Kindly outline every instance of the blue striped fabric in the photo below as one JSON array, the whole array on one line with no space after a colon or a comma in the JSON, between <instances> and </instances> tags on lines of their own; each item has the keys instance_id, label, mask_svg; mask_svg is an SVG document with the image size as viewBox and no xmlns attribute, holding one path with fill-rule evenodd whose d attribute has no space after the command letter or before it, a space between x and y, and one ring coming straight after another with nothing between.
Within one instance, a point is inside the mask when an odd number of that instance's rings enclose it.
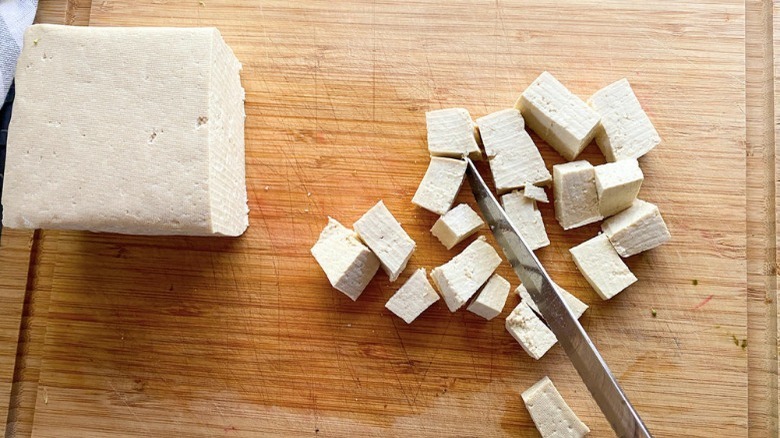
<instances>
[{"instance_id":1,"label":"blue striped fabric","mask_svg":"<svg viewBox=\"0 0 780 438\"><path fill-rule=\"evenodd\" d=\"M8 126L11 116L12 104L15 92L14 88L12 84L0 111L0 217L1 219L3 210L2 205L2 192L4 171L5 167L6 149ZM0 226L0 236L2 232L2 226Z\"/></svg>"}]
</instances>

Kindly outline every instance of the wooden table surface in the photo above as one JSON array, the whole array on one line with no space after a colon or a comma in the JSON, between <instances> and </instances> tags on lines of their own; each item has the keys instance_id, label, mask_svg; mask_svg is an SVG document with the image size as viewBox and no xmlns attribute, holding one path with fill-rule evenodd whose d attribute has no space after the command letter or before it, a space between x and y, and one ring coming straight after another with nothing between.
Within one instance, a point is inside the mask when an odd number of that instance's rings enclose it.
<instances>
[{"instance_id":1,"label":"wooden table surface","mask_svg":"<svg viewBox=\"0 0 780 438\"><path fill-rule=\"evenodd\" d=\"M536 363L504 332L503 319L518 299L512 296L501 317L489 322L462 311L451 315L440 302L409 327L382 307L397 286L380 273L355 304L331 288L308 252L329 214L349 225L381 198L419 244L402 281L417 267L434 268L452 256L427 232L436 217L409 203L426 165L424 111L462 105L476 117L510 106L521 90L546 68L583 98L611 81L627 76L665 142L641 161L646 177L641 196L659 205L674 237L668 245L628 260L640 282L609 302L601 302L574 267L567 249L597 233L598 225L563 233L549 205L541 208L553 244L538 254L558 282L592 306L581 320L656 436L777 436L778 380L776 134L775 81L776 9L770 2L738 1L628 3L581 0L550 7L543 2L410 2L308 1L293 5L284 2L178 1L41 1L38 21L85 25L217 26L244 65L242 77L247 93L247 179L250 202L250 230L240 239L117 236L70 232L3 230L0 249L0 409L7 413L6 436L72 436L443 435L534 436L535 431L518 393L547 374L597 437L612 433L559 346ZM547 146L538 141L548 167L563 160ZM592 145L583 156L596 164L604 159ZM505 262L499 271L516 286L518 282Z\"/></svg>"}]
</instances>

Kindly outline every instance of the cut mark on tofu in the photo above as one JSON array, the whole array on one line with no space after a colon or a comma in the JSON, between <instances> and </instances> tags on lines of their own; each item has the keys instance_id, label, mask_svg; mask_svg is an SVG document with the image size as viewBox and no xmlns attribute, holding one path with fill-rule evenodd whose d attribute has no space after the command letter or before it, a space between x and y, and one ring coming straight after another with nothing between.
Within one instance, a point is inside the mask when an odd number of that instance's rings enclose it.
<instances>
[{"instance_id":1,"label":"cut mark on tofu","mask_svg":"<svg viewBox=\"0 0 780 438\"><path fill-rule=\"evenodd\" d=\"M425 268L419 268L388 301L385 306L389 310L409 324L434 303L440 299L438 294L428 280Z\"/></svg>"},{"instance_id":2,"label":"cut mark on tofu","mask_svg":"<svg viewBox=\"0 0 780 438\"><path fill-rule=\"evenodd\" d=\"M466 161L459 159L436 157L431 157L430 163L422 180L412 200L414 204L440 215L446 214L451 207L461 187L466 171Z\"/></svg>"},{"instance_id":3,"label":"cut mark on tofu","mask_svg":"<svg viewBox=\"0 0 780 438\"><path fill-rule=\"evenodd\" d=\"M360 238L378 257L384 270L387 274L391 282L395 281L406 266L415 248L416 244L403 229L400 224L390 212L381 200L354 223L354 229Z\"/></svg>"},{"instance_id":4,"label":"cut mark on tofu","mask_svg":"<svg viewBox=\"0 0 780 438\"><path fill-rule=\"evenodd\" d=\"M464 240L473 234L484 225L483 221L475 211L467 204L460 204L439 218L432 227L431 232L448 250Z\"/></svg>"},{"instance_id":5,"label":"cut mark on tofu","mask_svg":"<svg viewBox=\"0 0 780 438\"><path fill-rule=\"evenodd\" d=\"M553 284L556 290L562 297L574 316L579 319L589 306L573 295L558 285L554 283ZM529 291L522 284L517 287L516 292L520 297L522 301L528 304L537 314L541 316L541 313L538 307L530 295Z\"/></svg>"},{"instance_id":6,"label":"cut mark on tofu","mask_svg":"<svg viewBox=\"0 0 780 438\"><path fill-rule=\"evenodd\" d=\"M501 259L495 250L486 240L483 235L468 246L459 254L443 265L433 269L431 273L431 278L443 297L450 311L454 312L473 296L476 291L487 281L501 262Z\"/></svg>"},{"instance_id":7,"label":"cut mark on tofu","mask_svg":"<svg viewBox=\"0 0 780 438\"><path fill-rule=\"evenodd\" d=\"M512 336L533 359L538 360L558 341L553 333L536 314L526 302L520 302L506 319L505 326L507 330Z\"/></svg>"},{"instance_id":8,"label":"cut mark on tofu","mask_svg":"<svg viewBox=\"0 0 780 438\"><path fill-rule=\"evenodd\" d=\"M644 176L636 159L630 158L616 162L601 165L594 167L596 187L598 193L600 214L605 217L611 216L630 207L640 191Z\"/></svg>"},{"instance_id":9,"label":"cut mark on tofu","mask_svg":"<svg viewBox=\"0 0 780 438\"><path fill-rule=\"evenodd\" d=\"M657 206L651 203L636 198L629 208L606 220L602 225L602 229L617 252L622 257L628 257L657 247L670 240L671 236Z\"/></svg>"},{"instance_id":10,"label":"cut mark on tofu","mask_svg":"<svg viewBox=\"0 0 780 438\"><path fill-rule=\"evenodd\" d=\"M501 203L507 215L517 231L519 232L531 250L536 250L543 247L548 246L550 242L546 232L541 213L538 209L535 201L524 196L522 192L515 191L501 196Z\"/></svg>"},{"instance_id":11,"label":"cut mark on tofu","mask_svg":"<svg viewBox=\"0 0 780 438\"><path fill-rule=\"evenodd\" d=\"M608 300L622 291L638 280L630 271L610 242L606 234L601 234L569 250L577 267L592 287L604 300Z\"/></svg>"},{"instance_id":12,"label":"cut mark on tofu","mask_svg":"<svg viewBox=\"0 0 780 438\"><path fill-rule=\"evenodd\" d=\"M599 209L599 201L595 178L595 171L593 166L586 161L582 160L553 166L553 181L555 216L564 230L568 230L596 222L602 219Z\"/></svg>"},{"instance_id":13,"label":"cut mark on tofu","mask_svg":"<svg viewBox=\"0 0 780 438\"><path fill-rule=\"evenodd\" d=\"M591 430L580 420L566 403L549 378L545 377L529 388L520 395L536 427L543 438L580 438L586 436Z\"/></svg>"},{"instance_id":14,"label":"cut mark on tofu","mask_svg":"<svg viewBox=\"0 0 780 438\"><path fill-rule=\"evenodd\" d=\"M498 274L493 274L492 276L482 288L478 295L468 306L467 310L487 320L491 320L497 316L502 312L511 287L509 282Z\"/></svg>"}]
</instances>

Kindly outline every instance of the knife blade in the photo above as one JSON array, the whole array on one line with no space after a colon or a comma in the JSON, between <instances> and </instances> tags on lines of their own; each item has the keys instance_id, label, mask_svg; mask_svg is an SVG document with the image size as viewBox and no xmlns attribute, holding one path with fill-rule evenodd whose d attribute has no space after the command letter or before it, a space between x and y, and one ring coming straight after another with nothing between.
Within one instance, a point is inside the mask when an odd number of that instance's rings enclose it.
<instances>
[{"instance_id":1,"label":"knife blade","mask_svg":"<svg viewBox=\"0 0 780 438\"><path fill-rule=\"evenodd\" d=\"M618 437L652 437L647 428L621 388L604 360L587 334L574 316L562 297L554 288L551 278L512 223L480 175L471 159L467 158L467 176L473 193L487 223L517 275L525 286L551 330L555 335L572 363Z\"/></svg>"}]
</instances>

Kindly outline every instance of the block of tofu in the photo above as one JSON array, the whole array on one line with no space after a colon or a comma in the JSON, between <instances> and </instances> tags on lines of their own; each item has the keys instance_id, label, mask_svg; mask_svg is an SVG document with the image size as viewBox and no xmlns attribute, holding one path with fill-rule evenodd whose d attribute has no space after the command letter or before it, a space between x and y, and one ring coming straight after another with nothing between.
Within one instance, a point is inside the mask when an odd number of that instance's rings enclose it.
<instances>
[{"instance_id":1,"label":"block of tofu","mask_svg":"<svg viewBox=\"0 0 780 438\"><path fill-rule=\"evenodd\" d=\"M439 157L431 157L428 168L412 200L413 203L432 212L443 215L450 209L461 187L466 171L466 162L460 159L456 159Z\"/></svg>"},{"instance_id":2,"label":"block of tofu","mask_svg":"<svg viewBox=\"0 0 780 438\"><path fill-rule=\"evenodd\" d=\"M378 259L358 238L357 234L345 227L334 219L328 217L328 223L321 233L318 240L311 250L312 254L325 273L332 286L345 294L354 301L359 297L379 268L380 264Z\"/></svg>"},{"instance_id":3,"label":"block of tofu","mask_svg":"<svg viewBox=\"0 0 780 438\"><path fill-rule=\"evenodd\" d=\"M535 200L525 197L521 191L515 191L501 196L501 203L508 217L529 246L532 251L549 245L550 243L545 228L541 213L538 209Z\"/></svg>"},{"instance_id":4,"label":"block of tofu","mask_svg":"<svg viewBox=\"0 0 780 438\"><path fill-rule=\"evenodd\" d=\"M606 234L601 234L569 250L577 267L592 287L604 300L608 300L635 282L636 278L622 260L609 240Z\"/></svg>"},{"instance_id":5,"label":"block of tofu","mask_svg":"<svg viewBox=\"0 0 780 438\"><path fill-rule=\"evenodd\" d=\"M454 312L473 296L476 291L488 280L500 263L501 259L493 247L485 240L484 236L480 236L468 246L459 254L443 265L433 269L431 273L431 278L443 297L450 311Z\"/></svg>"},{"instance_id":6,"label":"block of tofu","mask_svg":"<svg viewBox=\"0 0 780 438\"><path fill-rule=\"evenodd\" d=\"M500 314L503 309L510 290L510 283L498 274L493 274L473 301L472 301L466 309L480 316L487 320L491 320Z\"/></svg>"},{"instance_id":7,"label":"block of tofu","mask_svg":"<svg viewBox=\"0 0 780 438\"><path fill-rule=\"evenodd\" d=\"M483 221L475 211L467 204L460 204L446 213L437 220L431 229L431 233L449 250L473 234L484 225Z\"/></svg>"},{"instance_id":8,"label":"block of tofu","mask_svg":"<svg viewBox=\"0 0 780 438\"><path fill-rule=\"evenodd\" d=\"M499 194L515 189L523 187L527 184L550 184L552 177L547 169L539 151L524 128L524 122L520 112L513 108L499 111L477 119L477 124L489 163L496 189Z\"/></svg>"},{"instance_id":9,"label":"block of tofu","mask_svg":"<svg viewBox=\"0 0 780 438\"><path fill-rule=\"evenodd\" d=\"M549 378L545 377L522 393L521 396L534 423L543 438L580 438L586 436L591 430L578 418L566 403Z\"/></svg>"},{"instance_id":10,"label":"block of tofu","mask_svg":"<svg viewBox=\"0 0 780 438\"><path fill-rule=\"evenodd\" d=\"M587 304L584 303L575 296L556 284L554 286L558 292L558 293L562 295L565 301L576 318L579 319L588 308ZM527 303L534 311L541 315L541 313L536 304L531 297L529 291L521 284L516 290L522 301Z\"/></svg>"},{"instance_id":11,"label":"block of tofu","mask_svg":"<svg viewBox=\"0 0 780 438\"><path fill-rule=\"evenodd\" d=\"M434 303L439 300L439 296L427 278L426 270L420 267L388 301L385 306L389 310L409 324L413 321L423 312Z\"/></svg>"},{"instance_id":12,"label":"block of tofu","mask_svg":"<svg viewBox=\"0 0 780 438\"><path fill-rule=\"evenodd\" d=\"M640 104L627 79L622 79L603 88L590 97L588 104L601 116L601 123L595 134L597 144L608 161L612 162L630 158L638 158L644 155L662 142L658 133Z\"/></svg>"},{"instance_id":13,"label":"block of tofu","mask_svg":"<svg viewBox=\"0 0 780 438\"><path fill-rule=\"evenodd\" d=\"M507 330L522 347L533 359L538 360L558 341L553 333L533 311L527 303L521 301L509 315L506 319L505 326Z\"/></svg>"},{"instance_id":14,"label":"block of tofu","mask_svg":"<svg viewBox=\"0 0 780 438\"><path fill-rule=\"evenodd\" d=\"M66 229L149 235L242 235L248 224L244 145L244 94L239 75L241 65L216 28L105 28L41 24L31 26L26 32L16 74L16 97L7 140L7 160L2 199L4 210L3 225L10 228Z\"/></svg>"},{"instance_id":15,"label":"block of tofu","mask_svg":"<svg viewBox=\"0 0 780 438\"><path fill-rule=\"evenodd\" d=\"M449 108L426 112L427 136L429 155L461 158L468 156L473 159L481 159L481 151L476 140L475 125L468 111L462 108Z\"/></svg>"},{"instance_id":16,"label":"block of tofu","mask_svg":"<svg viewBox=\"0 0 780 438\"><path fill-rule=\"evenodd\" d=\"M644 177L636 159L630 158L621 161L599 165L594 168L596 185L599 199L600 214L605 217L613 215L630 207L639 193Z\"/></svg>"},{"instance_id":17,"label":"block of tofu","mask_svg":"<svg viewBox=\"0 0 780 438\"><path fill-rule=\"evenodd\" d=\"M670 240L671 236L657 206L648 202L636 199L631 207L606 220L602 225L602 229L620 256L628 257L656 247Z\"/></svg>"},{"instance_id":18,"label":"block of tofu","mask_svg":"<svg viewBox=\"0 0 780 438\"><path fill-rule=\"evenodd\" d=\"M387 274L391 282L395 281L406 266L415 248L416 244L403 229L381 200L354 223L354 229L360 238L377 256L383 269Z\"/></svg>"},{"instance_id":19,"label":"block of tofu","mask_svg":"<svg viewBox=\"0 0 780 438\"><path fill-rule=\"evenodd\" d=\"M526 123L532 130L569 161L574 160L593 138L600 121L599 115L583 101L572 93L551 74L545 71L524 91L514 106L520 110Z\"/></svg>"},{"instance_id":20,"label":"block of tofu","mask_svg":"<svg viewBox=\"0 0 780 438\"><path fill-rule=\"evenodd\" d=\"M549 200L544 188L532 185L526 185L523 190L523 194L526 198L534 200L538 202L549 203Z\"/></svg>"},{"instance_id":21,"label":"block of tofu","mask_svg":"<svg viewBox=\"0 0 780 438\"><path fill-rule=\"evenodd\" d=\"M599 201L595 178L594 167L585 160L567 163L553 166L554 183L553 187L555 211L556 218L565 231L571 229L599 221L602 217L599 208Z\"/></svg>"}]
</instances>

